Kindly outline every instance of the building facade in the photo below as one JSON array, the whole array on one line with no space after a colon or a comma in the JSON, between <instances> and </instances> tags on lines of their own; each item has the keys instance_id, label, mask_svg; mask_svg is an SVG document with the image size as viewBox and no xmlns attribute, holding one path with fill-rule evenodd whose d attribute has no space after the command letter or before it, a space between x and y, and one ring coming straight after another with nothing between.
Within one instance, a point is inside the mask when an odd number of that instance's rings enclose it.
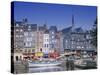
<instances>
[{"instance_id":1,"label":"building facade","mask_svg":"<svg viewBox=\"0 0 100 75\"><path fill-rule=\"evenodd\" d=\"M22 55L24 44L23 43L24 39L23 38L24 36L23 31L24 33L23 26L24 22L18 22L20 21L14 23L14 31L13 29L14 33L14 61L22 60L23 59L23 55Z\"/></svg>"},{"instance_id":2,"label":"building facade","mask_svg":"<svg viewBox=\"0 0 100 75\"><path fill-rule=\"evenodd\" d=\"M13 30L10 32L15 34L12 34L11 38L12 38L14 42L14 46L12 41L12 46L10 46L14 48L11 48L15 50L13 52L14 57L14 61L21 60L23 60L25 58L33 58L36 54L36 56L40 55L38 56L43 56L43 54L48 54L54 52L65 53L63 52L68 50L71 51L79 51L77 50L86 51L88 52L89 50L90 52L92 51L96 51L96 49L91 43L91 33L88 31L83 30L81 27L77 28L74 27L74 20L72 16L72 26L63 29L58 31L56 26L50 26L50 28L48 29L45 24L42 26L37 26L37 24L28 24L27 20L25 19L22 21L15 21L14 25L12 25Z\"/></svg>"},{"instance_id":3,"label":"building facade","mask_svg":"<svg viewBox=\"0 0 100 75\"><path fill-rule=\"evenodd\" d=\"M38 26L37 31L37 43L36 48L36 52L41 52L43 49L43 41L44 33L46 29L46 25L42 26Z\"/></svg>"},{"instance_id":4,"label":"building facade","mask_svg":"<svg viewBox=\"0 0 100 75\"><path fill-rule=\"evenodd\" d=\"M56 37L57 27L55 26L51 26L49 30L50 40L50 51L54 51L56 48Z\"/></svg>"},{"instance_id":5,"label":"building facade","mask_svg":"<svg viewBox=\"0 0 100 75\"><path fill-rule=\"evenodd\" d=\"M88 51L93 51L96 49L92 46L91 42L91 38L90 33L89 33L85 31L84 32L82 28L78 28L72 29L72 27L68 27L68 28L62 30L63 34L63 44L64 50L71 50L71 51L75 50Z\"/></svg>"},{"instance_id":6,"label":"building facade","mask_svg":"<svg viewBox=\"0 0 100 75\"><path fill-rule=\"evenodd\" d=\"M34 54L36 50L37 36L36 32L37 30L37 24L28 24L24 26L24 39L23 44L24 42L24 49L23 47L24 51L23 49L23 55L26 57L33 57Z\"/></svg>"},{"instance_id":7,"label":"building facade","mask_svg":"<svg viewBox=\"0 0 100 75\"><path fill-rule=\"evenodd\" d=\"M62 38L62 33L63 32L60 31L56 32L55 43L55 50L59 52L60 53L64 52L63 51L62 46L62 40L61 36Z\"/></svg>"},{"instance_id":8,"label":"building facade","mask_svg":"<svg viewBox=\"0 0 100 75\"><path fill-rule=\"evenodd\" d=\"M48 54L50 50L50 40L49 31L47 29L44 33L43 38L43 50L44 54Z\"/></svg>"}]
</instances>

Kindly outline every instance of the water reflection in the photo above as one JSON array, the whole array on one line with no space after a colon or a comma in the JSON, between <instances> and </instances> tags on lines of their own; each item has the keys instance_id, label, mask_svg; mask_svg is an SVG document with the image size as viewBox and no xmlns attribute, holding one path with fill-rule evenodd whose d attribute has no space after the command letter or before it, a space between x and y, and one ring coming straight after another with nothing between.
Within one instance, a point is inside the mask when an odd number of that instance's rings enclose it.
<instances>
[{"instance_id":1,"label":"water reflection","mask_svg":"<svg viewBox=\"0 0 100 75\"><path fill-rule=\"evenodd\" d=\"M60 71L64 71L66 69L64 67L60 66L50 66L48 67L39 67L35 68L37 67L33 68L29 68L28 72L30 73L41 72L53 72Z\"/></svg>"}]
</instances>

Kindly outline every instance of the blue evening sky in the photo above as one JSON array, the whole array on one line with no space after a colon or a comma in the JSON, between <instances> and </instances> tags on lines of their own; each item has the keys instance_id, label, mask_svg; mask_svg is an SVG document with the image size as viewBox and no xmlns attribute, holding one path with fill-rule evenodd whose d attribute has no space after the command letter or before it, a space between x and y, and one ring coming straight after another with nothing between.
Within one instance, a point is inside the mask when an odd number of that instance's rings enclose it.
<instances>
[{"instance_id":1,"label":"blue evening sky","mask_svg":"<svg viewBox=\"0 0 100 75\"><path fill-rule=\"evenodd\" d=\"M84 29L90 29L92 26L97 16L97 7L93 6L84 6L74 5L70 5L64 4L66 5L60 4L51 4L41 3L21 2L15 2L14 5L14 19L18 21L23 20L21 19L26 18L28 19L28 23L32 23L35 24L33 23L40 25L44 25L42 24L46 23L48 27L51 26L56 25L58 29L60 29L71 26L72 24L72 13L74 16L75 27L82 27Z\"/></svg>"}]
</instances>

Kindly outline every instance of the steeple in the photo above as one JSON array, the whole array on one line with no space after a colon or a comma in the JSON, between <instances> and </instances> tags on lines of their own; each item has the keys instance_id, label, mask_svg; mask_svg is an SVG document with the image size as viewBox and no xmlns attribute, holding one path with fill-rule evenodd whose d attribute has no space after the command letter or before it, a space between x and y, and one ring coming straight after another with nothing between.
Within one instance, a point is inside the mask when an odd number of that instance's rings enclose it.
<instances>
[{"instance_id":1,"label":"steeple","mask_svg":"<svg viewBox=\"0 0 100 75\"><path fill-rule=\"evenodd\" d=\"M45 30L47 27L47 22L45 21L44 26Z\"/></svg>"},{"instance_id":2,"label":"steeple","mask_svg":"<svg viewBox=\"0 0 100 75\"><path fill-rule=\"evenodd\" d=\"M72 15L72 27L74 27L74 15Z\"/></svg>"},{"instance_id":3,"label":"steeple","mask_svg":"<svg viewBox=\"0 0 100 75\"><path fill-rule=\"evenodd\" d=\"M74 15L72 13L72 31L74 31L75 24L74 23Z\"/></svg>"}]
</instances>

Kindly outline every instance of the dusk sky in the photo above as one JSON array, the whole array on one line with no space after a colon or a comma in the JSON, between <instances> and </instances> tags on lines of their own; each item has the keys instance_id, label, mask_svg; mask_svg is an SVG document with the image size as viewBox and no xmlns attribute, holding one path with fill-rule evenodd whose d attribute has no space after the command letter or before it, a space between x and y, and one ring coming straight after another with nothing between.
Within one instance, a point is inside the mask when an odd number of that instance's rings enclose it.
<instances>
[{"instance_id":1,"label":"dusk sky","mask_svg":"<svg viewBox=\"0 0 100 75\"><path fill-rule=\"evenodd\" d=\"M23 18L27 18L28 19L28 23L38 24L39 25L43 25L45 22L49 28L49 26L55 26L53 25L57 26L58 29L60 29L68 27L72 25L72 13L74 16L75 27L82 27L84 29L90 29L92 27L95 20L97 16L97 7L93 6L84 6L74 5L70 5L64 4L66 5L60 4L49 4L41 3L21 2L15 2L14 5L14 19L18 21L21 21Z\"/></svg>"}]
</instances>

